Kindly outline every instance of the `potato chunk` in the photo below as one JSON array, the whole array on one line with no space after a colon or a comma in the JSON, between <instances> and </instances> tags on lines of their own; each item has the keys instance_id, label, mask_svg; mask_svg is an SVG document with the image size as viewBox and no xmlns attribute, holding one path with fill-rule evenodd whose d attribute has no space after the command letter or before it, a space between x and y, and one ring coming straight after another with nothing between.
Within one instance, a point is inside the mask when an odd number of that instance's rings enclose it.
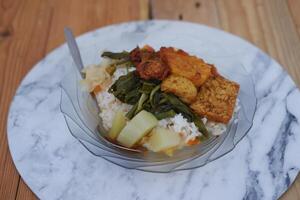
<instances>
[{"instance_id":1,"label":"potato chunk","mask_svg":"<svg viewBox=\"0 0 300 200\"><path fill-rule=\"evenodd\" d=\"M168 129L167 129L160 127L156 127L152 132L152 134L149 139L148 144L148 149L154 152L158 152L170 149L171 148L173 148L179 145L181 140L180 136L176 133Z\"/></svg>"},{"instance_id":2,"label":"potato chunk","mask_svg":"<svg viewBox=\"0 0 300 200\"><path fill-rule=\"evenodd\" d=\"M118 110L115 115L113 119L112 126L110 130L109 131L108 135L112 140L116 139L119 134L124 127L125 127L127 119L126 120L125 114L122 110Z\"/></svg>"},{"instance_id":3,"label":"potato chunk","mask_svg":"<svg viewBox=\"0 0 300 200\"><path fill-rule=\"evenodd\" d=\"M220 75L216 71L213 76L206 81L201 87L197 95L196 101L190 106L196 113L209 119L210 120L227 124L230 120L233 114L234 109L239 90L239 85L232 81L226 79Z\"/></svg>"},{"instance_id":4,"label":"potato chunk","mask_svg":"<svg viewBox=\"0 0 300 200\"><path fill-rule=\"evenodd\" d=\"M122 130L118 136L117 141L124 146L129 148L135 145L136 143L156 126L158 122L154 115L149 112L143 110L140 112L130 121L127 124Z\"/></svg>"},{"instance_id":5,"label":"potato chunk","mask_svg":"<svg viewBox=\"0 0 300 200\"><path fill-rule=\"evenodd\" d=\"M164 47L160 48L160 55L163 61L170 67L171 73L172 74L179 75L184 77L192 81L196 87L200 86L210 77L211 73L211 66L195 56L191 56L187 53L182 50L175 50L175 49L171 47L165 48L167 47Z\"/></svg>"},{"instance_id":6,"label":"potato chunk","mask_svg":"<svg viewBox=\"0 0 300 200\"><path fill-rule=\"evenodd\" d=\"M161 86L161 90L168 93L172 93L179 97L182 101L189 104L193 102L196 98L197 94L197 89L192 82L188 79L184 77L175 75L170 75L162 82Z\"/></svg>"}]
</instances>

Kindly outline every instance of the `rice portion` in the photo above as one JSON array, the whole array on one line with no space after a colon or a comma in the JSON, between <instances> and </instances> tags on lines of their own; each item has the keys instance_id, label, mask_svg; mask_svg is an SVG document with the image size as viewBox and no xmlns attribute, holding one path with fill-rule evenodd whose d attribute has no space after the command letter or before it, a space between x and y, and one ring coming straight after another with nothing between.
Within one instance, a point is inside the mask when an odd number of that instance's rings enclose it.
<instances>
[{"instance_id":1,"label":"rice portion","mask_svg":"<svg viewBox=\"0 0 300 200\"><path fill-rule=\"evenodd\" d=\"M108 130L112 127L112 123L115 113L119 110L124 111L122 112L127 113L132 107L132 105L127 104L123 103L117 99L114 95L108 92L108 88L109 89L111 85L109 85L105 90L97 94L96 98L100 109L99 117L100 116L103 122L103 125L106 130ZM116 81L119 77L128 73L127 69L125 68L118 68L115 72L112 78L112 83ZM129 71L131 70L133 69L129 69Z\"/></svg>"},{"instance_id":2,"label":"rice portion","mask_svg":"<svg viewBox=\"0 0 300 200\"><path fill-rule=\"evenodd\" d=\"M190 140L196 138L194 137L202 136L202 133L198 131L198 129L194 123L192 122L188 122L187 119L182 116L182 114L176 114L174 117L170 118L163 119L159 121L158 125L161 127L167 128L175 132L180 134L184 140L185 144L186 143Z\"/></svg>"},{"instance_id":3,"label":"rice portion","mask_svg":"<svg viewBox=\"0 0 300 200\"><path fill-rule=\"evenodd\" d=\"M115 114L118 110L122 110L125 114L126 113L130 110L132 106L128 104L125 104L120 101L111 94L106 90L97 94L97 99L100 110L99 116L101 117L103 124L104 128L107 130L109 130L112 126L112 122Z\"/></svg>"},{"instance_id":4,"label":"rice portion","mask_svg":"<svg viewBox=\"0 0 300 200\"><path fill-rule=\"evenodd\" d=\"M215 136L218 136L224 133L227 129L227 128L226 124L220 123L209 121L205 124L207 129L207 130Z\"/></svg>"}]
</instances>

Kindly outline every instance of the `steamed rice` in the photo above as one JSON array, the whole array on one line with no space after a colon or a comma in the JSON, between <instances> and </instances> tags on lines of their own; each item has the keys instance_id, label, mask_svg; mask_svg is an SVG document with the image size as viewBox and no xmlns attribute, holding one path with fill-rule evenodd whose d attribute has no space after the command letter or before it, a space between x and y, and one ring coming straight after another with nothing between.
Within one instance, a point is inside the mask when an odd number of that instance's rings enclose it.
<instances>
[{"instance_id":1,"label":"steamed rice","mask_svg":"<svg viewBox=\"0 0 300 200\"><path fill-rule=\"evenodd\" d=\"M112 127L112 123L114 115L118 110L121 110L126 113L133 107L131 105L123 103L119 100L112 94L108 92L110 85L105 89L105 90L97 94L96 98L99 106L100 107L100 111L99 115L102 119L104 128L108 130ZM112 83L116 81L119 77L128 73L127 69L125 68L118 68L112 77Z\"/></svg>"}]
</instances>

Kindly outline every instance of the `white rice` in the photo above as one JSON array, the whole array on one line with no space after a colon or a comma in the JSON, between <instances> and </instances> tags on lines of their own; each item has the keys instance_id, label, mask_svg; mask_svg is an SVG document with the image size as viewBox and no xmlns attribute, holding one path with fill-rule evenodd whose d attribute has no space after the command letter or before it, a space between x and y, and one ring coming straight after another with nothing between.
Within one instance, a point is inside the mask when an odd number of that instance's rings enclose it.
<instances>
[{"instance_id":1,"label":"white rice","mask_svg":"<svg viewBox=\"0 0 300 200\"><path fill-rule=\"evenodd\" d=\"M116 98L112 94L107 91L103 91L98 94L97 97L98 104L100 108L100 111L99 115L101 118L105 129L108 130L112 127L112 123L114 115L118 110L122 110L125 114L126 113L130 110L132 106L128 104L125 104L120 101Z\"/></svg>"},{"instance_id":2,"label":"white rice","mask_svg":"<svg viewBox=\"0 0 300 200\"><path fill-rule=\"evenodd\" d=\"M224 133L227 129L227 128L226 124L220 123L209 121L205 124L207 129L207 130L213 134L214 136L218 136Z\"/></svg>"},{"instance_id":3,"label":"white rice","mask_svg":"<svg viewBox=\"0 0 300 200\"><path fill-rule=\"evenodd\" d=\"M112 123L114 115L118 110L121 110L126 113L130 110L132 106L128 104L123 103L117 99L114 95L108 92L108 90L110 86L108 86L106 90L99 93L96 96L98 104L100 108L100 112L99 115L102 119L104 128L108 130L112 127ZM125 68L118 68L115 72L112 78L112 83L116 81L120 76L127 74L127 69Z\"/></svg>"},{"instance_id":4,"label":"white rice","mask_svg":"<svg viewBox=\"0 0 300 200\"><path fill-rule=\"evenodd\" d=\"M185 144L186 143L190 140L193 139L198 136L202 136L202 133L198 131L198 129L193 122L188 122L187 119L182 116L182 114L177 114L173 117L160 120L158 125L165 128L168 128L173 131L180 134L184 140Z\"/></svg>"}]
</instances>

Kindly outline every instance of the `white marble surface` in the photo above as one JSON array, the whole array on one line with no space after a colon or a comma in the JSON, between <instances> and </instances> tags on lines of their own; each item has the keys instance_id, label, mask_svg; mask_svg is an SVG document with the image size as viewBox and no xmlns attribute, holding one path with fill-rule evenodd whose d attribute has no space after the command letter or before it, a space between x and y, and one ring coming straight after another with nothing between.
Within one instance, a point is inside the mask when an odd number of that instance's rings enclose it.
<instances>
[{"instance_id":1,"label":"white marble surface","mask_svg":"<svg viewBox=\"0 0 300 200\"><path fill-rule=\"evenodd\" d=\"M82 50L84 64L98 63L99 51L104 49L117 50L134 48L137 44L149 43L155 47L164 46L175 46L204 57L209 54L210 60L220 56L237 59L244 64L248 72L252 74L255 80L258 103L253 126L249 133L236 147L233 151L221 158L195 170L182 171L166 174L156 174L124 169L92 155L68 132L65 122L59 108L60 96L59 83L70 65L69 55L65 45L56 49L34 67L32 71L26 76L17 92L10 109L8 124L8 136L10 150L15 164L22 177L35 194L42 199L88 199L134 199L141 200L164 199L178 199L182 200L201 199L277 199L293 182L300 168L300 129L299 125L300 115L300 93L290 78L275 61L252 45L236 37L215 29L188 23L161 21L146 22L123 24L109 27L85 34L79 38L79 45Z\"/></svg>"}]
</instances>

